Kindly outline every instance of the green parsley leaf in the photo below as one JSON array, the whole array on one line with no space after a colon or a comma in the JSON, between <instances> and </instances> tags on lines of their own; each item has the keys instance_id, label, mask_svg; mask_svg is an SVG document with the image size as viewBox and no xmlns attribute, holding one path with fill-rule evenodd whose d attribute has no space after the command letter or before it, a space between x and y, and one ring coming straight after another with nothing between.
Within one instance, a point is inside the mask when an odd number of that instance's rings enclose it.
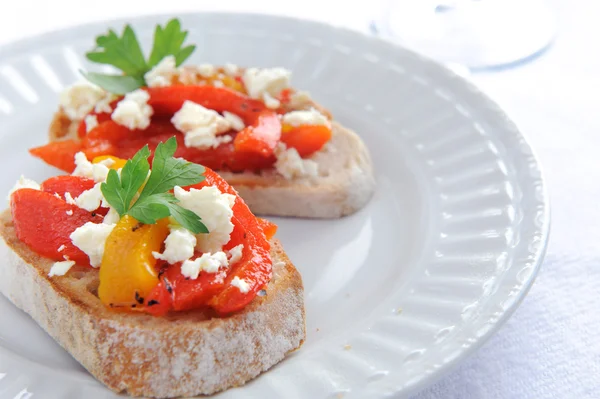
<instances>
[{"instance_id":1,"label":"green parsley leaf","mask_svg":"<svg viewBox=\"0 0 600 399\"><path fill-rule=\"evenodd\" d=\"M188 33L187 31L182 31L180 21L177 19L171 19L164 28L159 25L156 27L154 35L154 42L150 57L148 61L148 66L151 68L158 64L161 60L170 55L174 55L177 66L181 65L191 54L195 50L196 46L192 45L182 48L181 47Z\"/></svg>"},{"instance_id":2,"label":"green parsley leaf","mask_svg":"<svg viewBox=\"0 0 600 399\"><path fill-rule=\"evenodd\" d=\"M114 75L110 75L92 72L88 72L86 73L82 71L82 75L89 81L103 88L107 91L118 95L122 95L135 90L144 86L145 82L143 78L142 79L131 76Z\"/></svg>"},{"instance_id":3,"label":"green parsley leaf","mask_svg":"<svg viewBox=\"0 0 600 399\"><path fill-rule=\"evenodd\" d=\"M96 40L97 47L92 51L85 54L90 61L98 63L112 65L121 70L126 75L136 77L143 76L149 69L147 65L140 45L134 31L130 25L126 25L121 38L114 31L110 30L106 36L99 36Z\"/></svg>"},{"instance_id":4,"label":"green parsley leaf","mask_svg":"<svg viewBox=\"0 0 600 399\"><path fill-rule=\"evenodd\" d=\"M162 193L139 198L129 212L130 215L143 223L151 224L164 217L171 216L183 227L195 233L208 233L208 230L201 220L199 216L193 212L178 205L178 201L171 193Z\"/></svg>"},{"instance_id":5,"label":"green parsley leaf","mask_svg":"<svg viewBox=\"0 0 600 399\"><path fill-rule=\"evenodd\" d=\"M184 62L192 53L195 49L196 45L191 45L181 48L189 32L181 30L181 22L177 19L171 19L164 27L157 25L155 30L153 46L149 60L146 60L136 35L130 25L126 25L121 36L111 29L107 33L96 38L96 48L85 54L89 60L96 63L111 65L121 70L124 75L111 75L96 73L83 73L85 77L93 83L112 93L121 95L147 85L143 76L167 56L174 55L177 67Z\"/></svg>"},{"instance_id":6,"label":"green parsley leaf","mask_svg":"<svg viewBox=\"0 0 600 399\"><path fill-rule=\"evenodd\" d=\"M121 182L117 172L111 169L107 176L106 182L101 184L101 191L104 197L109 204L117 211L120 216L123 216L127 211L128 207L125 201L124 194L121 186Z\"/></svg>"},{"instance_id":7,"label":"green parsley leaf","mask_svg":"<svg viewBox=\"0 0 600 399\"><path fill-rule=\"evenodd\" d=\"M200 218L198 215L191 211L182 207L175 203L171 203L167 206L169 206L171 216L183 227L197 234L202 233L209 233L207 227L202 223Z\"/></svg>"},{"instance_id":8,"label":"green parsley leaf","mask_svg":"<svg viewBox=\"0 0 600 399\"><path fill-rule=\"evenodd\" d=\"M178 145L174 136L173 137L164 143L158 144L154 156L153 166L149 176L150 167L148 161L150 151L147 145L136 153L132 159L128 160L122 169L120 175L114 170L110 170L106 182L101 184L101 190L106 200L118 212L120 216L129 215L141 222L147 224L154 224L160 219L171 216L182 226L196 234L209 232L197 214L180 206L175 196L169 192L174 186L185 186L195 184L204 180L204 167L179 159L172 158Z\"/></svg>"},{"instance_id":9,"label":"green parsley leaf","mask_svg":"<svg viewBox=\"0 0 600 399\"><path fill-rule=\"evenodd\" d=\"M196 184L204 180L203 174L205 170L203 166L191 163L182 159L172 158L178 145L174 136L164 143L160 143L156 148L152 168L152 173L140 197L168 191L172 189L176 186L186 186Z\"/></svg>"},{"instance_id":10,"label":"green parsley leaf","mask_svg":"<svg viewBox=\"0 0 600 399\"><path fill-rule=\"evenodd\" d=\"M167 203L178 200L172 195L167 193L162 193L138 199L128 212L128 214L132 216L139 221L146 224L154 224L160 219L170 216L170 209Z\"/></svg>"},{"instance_id":11,"label":"green parsley leaf","mask_svg":"<svg viewBox=\"0 0 600 399\"><path fill-rule=\"evenodd\" d=\"M150 154L148 146L146 146L138 151L131 160L128 160L122 169L120 178L116 171L111 169L108 174L106 182L101 184L101 190L105 198L114 209L118 212L120 216L124 216L128 211L134 198L145 181L148 174L149 168L148 158Z\"/></svg>"}]
</instances>

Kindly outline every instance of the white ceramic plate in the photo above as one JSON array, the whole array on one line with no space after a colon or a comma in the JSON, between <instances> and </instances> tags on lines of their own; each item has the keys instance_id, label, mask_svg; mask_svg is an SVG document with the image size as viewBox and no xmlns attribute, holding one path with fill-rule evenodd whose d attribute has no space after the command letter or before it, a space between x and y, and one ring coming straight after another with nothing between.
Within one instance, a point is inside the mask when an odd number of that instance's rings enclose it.
<instances>
[{"instance_id":1,"label":"white ceramic plate","mask_svg":"<svg viewBox=\"0 0 600 399\"><path fill-rule=\"evenodd\" d=\"M373 154L378 183L376 194L368 206L358 214L339 220L326 221L278 219L279 236L303 276L306 289L307 339L301 350L242 388L230 390L218 397L235 398L359 398L404 397L427 385L482 344L512 313L531 285L543 256L549 228L548 204L539 168L530 148L513 124L494 104L472 86L436 64L383 41L322 24L270 16L235 14L195 14L182 17L184 27L191 29L190 40L199 45L192 62L233 63L252 66L284 66L294 71L293 82L297 88L307 89L344 124L358 131ZM40 180L57 172L26 154L29 147L45 143L48 123L57 106L57 92L78 78L78 68L90 66L81 58L96 35L106 30L108 24L93 24L33 38L0 49L0 192L7 192L21 174ZM23 313L0 296L0 397L5 398L114 398L113 394L102 386ZM168 17L141 18L133 23L142 41L149 43L154 25ZM109 25L120 28L122 20Z\"/></svg>"}]
</instances>

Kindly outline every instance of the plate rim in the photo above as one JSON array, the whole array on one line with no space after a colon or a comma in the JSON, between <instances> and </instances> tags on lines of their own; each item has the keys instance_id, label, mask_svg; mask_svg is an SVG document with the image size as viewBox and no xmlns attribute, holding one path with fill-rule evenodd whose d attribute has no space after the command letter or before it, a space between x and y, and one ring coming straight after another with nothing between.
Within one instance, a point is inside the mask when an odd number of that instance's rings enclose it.
<instances>
[{"instance_id":1,"label":"plate rim","mask_svg":"<svg viewBox=\"0 0 600 399\"><path fill-rule=\"evenodd\" d=\"M529 244L533 236L539 235L541 239L535 251L531 251L533 258L531 274L524 281L514 301L493 324L491 328L477 338L474 343L460 351L459 355L417 382L402 389L396 384L392 395L409 395L414 394L435 383L452 371L468 357L472 355L484 345L506 322L521 304L533 285L540 270L547 250L551 228L551 205L544 171L537 155L517 123L500 107L498 103L481 90L476 85L447 66L402 45L383 37L371 35L331 21L326 22L293 16L260 12L206 11L199 10L173 13L155 13L138 16L127 16L96 21L79 23L62 28L53 29L0 45L0 52L3 56L0 61L0 65L10 63L11 59L32 51L32 47L43 46L46 42L60 43L64 35L81 30L87 31L107 27L111 24L135 23L146 23L159 19L205 16L236 18L263 18L277 20L285 20L299 24L311 25L315 27L337 31L377 43L383 43L387 46L399 50L445 74L447 78L456 79L476 96L498 117L502 118L508 126L513 126L510 138L519 141L522 146L521 153L530 157L531 163L535 165L540 176L535 177L528 175L528 184L536 183L541 187L538 203L543 205L542 216L539 225L527 238Z\"/></svg>"}]
</instances>

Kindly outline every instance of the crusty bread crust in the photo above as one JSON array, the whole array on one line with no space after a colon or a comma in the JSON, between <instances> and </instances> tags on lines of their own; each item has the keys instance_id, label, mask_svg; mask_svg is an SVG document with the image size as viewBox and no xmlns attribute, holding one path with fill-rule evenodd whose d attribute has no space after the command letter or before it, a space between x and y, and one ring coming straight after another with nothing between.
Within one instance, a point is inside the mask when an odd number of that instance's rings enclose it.
<instances>
[{"instance_id":1,"label":"crusty bread crust","mask_svg":"<svg viewBox=\"0 0 600 399\"><path fill-rule=\"evenodd\" d=\"M319 175L314 177L287 179L277 173L272 169L264 170L256 173L252 172L237 173L218 171L239 193L255 214L260 215L283 216L310 218L337 218L354 213L364 207L370 199L375 189L375 181L372 163L368 150L363 142L357 134L332 120L332 138L323 149L311 157L319 166ZM60 108L51 122L49 133L50 141L62 140L70 138L77 138L77 127L79 122L72 122ZM314 107L329 117L329 112L314 102L298 105L295 109L306 109Z\"/></svg>"},{"instance_id":2,"label":"crusty bread crust","mask_svg":"<svg viewBox=\"0 0 600 399\"><path fill-rule=\"evenodd\" d=\"M63 277L47 277L53 262L34 253L16 237L9 210L0 214L1 249L6 253L6 261L0 265L0 292L18 307L26 312L95 377L116 392L125 392L131 395L161 398L210 394L235 386L242 385L282 360L287 353L298 348L305 340L305 321L302 280L276 239L271 242L271 253L274 264L274 277L268 286L266 296L257 298L241 312L225 318L212 318L205 312L194 311L174 314L159 318L143 314L119 313L104 307L95 294L98 284L98 271L76 267Z\"/></svg>"}]
</instances>

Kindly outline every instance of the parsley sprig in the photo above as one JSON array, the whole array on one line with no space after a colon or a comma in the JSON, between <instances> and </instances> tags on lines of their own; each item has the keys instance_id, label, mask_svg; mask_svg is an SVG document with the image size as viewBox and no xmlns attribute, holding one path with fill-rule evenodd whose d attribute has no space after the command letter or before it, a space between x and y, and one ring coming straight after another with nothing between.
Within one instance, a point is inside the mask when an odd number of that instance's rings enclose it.
<instances>
[{"instance_id":1,"label":"parsley sprig","mask_svg":"<svg viewBox=\"0 0 600 399\"><path fill-rule=\"evenodd\" d=\"M149 178L150 165L148 161L150 151L147 145L136 153L133 158L127 161L119 176L116 170L109 170L106 182L101 185L101 190L108 203L118 212L120 216L129 215L145 224L154 224L160 219L171 216L183 227L195 233L208 233L208 230L197 214L178 205L178 201L170 191L176 186L186 186L196 184L204 180L204 167L173 157L177 146L176 138L172 137L164 143L159 143L156 149Z\"/></svg>"},{"instance_id":2,"label":"parsley sprig","mask_svg":"<svg viewBox=\"0 0 600 399\"><path fill-rule=\"evenodd\" d=\"M181 22L177 19L171 19L164 27L157 25L155 29L153 45L149 59L146 60L136 35L130 25L126 25L121 36L111 29L105 35L101 35L96 38L96 48L85 55L89 60L96 63L111 65L123 71L123 75L113 75L91 72L81 72L91 82L114 94L124 94L130 92L146 85L144 75L166 57L170 55L175 56L176 66L181 65L192 53L196 49L195 45L182 46L189 32L181 30Z\"/></svg>"}]
</instances>

